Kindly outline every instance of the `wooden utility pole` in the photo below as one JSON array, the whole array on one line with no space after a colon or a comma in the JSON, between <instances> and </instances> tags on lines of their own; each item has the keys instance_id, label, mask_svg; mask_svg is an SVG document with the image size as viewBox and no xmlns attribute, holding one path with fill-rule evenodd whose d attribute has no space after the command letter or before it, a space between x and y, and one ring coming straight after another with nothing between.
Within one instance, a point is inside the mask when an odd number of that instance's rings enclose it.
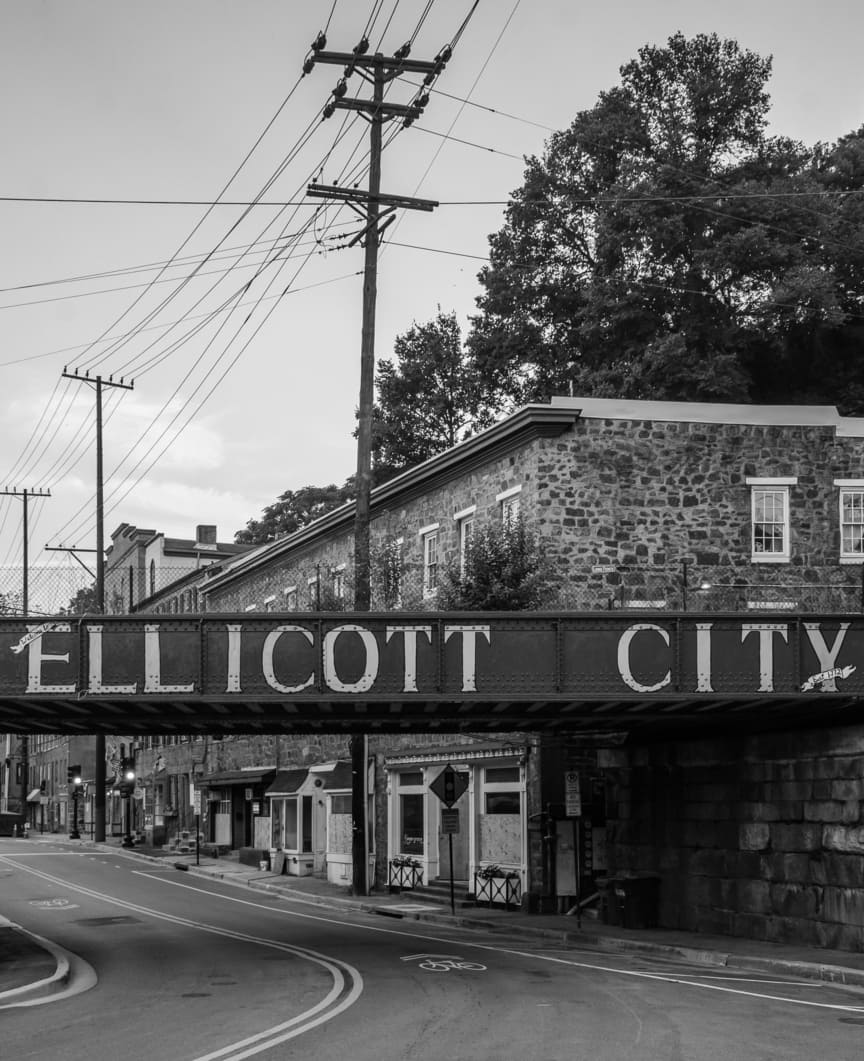
<instances>
[{"instance_id":1,"label":"wooden utility pole","mask_svg":"<svg viewBox=\"0 0 864 1061\"><path fill-rule=\"evenodd\" d=\"M134 389L134 381L127 382L122 378L115 382L111 376L106 380L100 375L91 378L88 371L82 376L77 370L70 374L64 366L63 377L94 385L96 396L96 585L96 609L100 615L105 612L104 569L104 509L103 486L102 403L102 390L104 386L130 390ZM94 831L93 838L95 842L104 842L106 837L106 792L105 733L95 734L94 807Z\"/></svg>"},{"instance_id":2,"label":"wooden utility pole","mask_svg":"<svg viewBox=\"0 0 864 1061\"><path fill-rule=\"evenodd\" d=\"M313 183L307 186L309 196L345 202L359 215L364 225L348 246L364 241L365 255L362 317L354 543L354 571L355 611L368 611L371 603L370 554L370 500L372 476L372 421L374 397L375 325L378 249L382 232L394 220L397 207L431 211L439 204L434 201L380 193L383 122L400 118L406 127L419 117L429 100L428 92L421 89L409 105L385 101L385 86L406 72L423 74L426 87L431 84L444 68L451 54L448 46L432 61L409 60L410 45L406 44L389 57L379 53L368 55L369 42L364 38L351 53L326 52L326 39L321 33L312 47L312 54L303 68L307 74L319 63L342 66L344 72L322 114L327 119L338 109L355 110L370 123L370 156L368 190ZM368 895L367 810L367 738L365 734L352 736L350 743L352 767L352 853L354 894ZM347 81L355 72L372 86L372 100L346 97Z\"/></svg>"},{"instance_id":3,"label":"wooden utility pole","mask_svg":"<svg viewBox=\"0 0 864 1061\"><path fill-rule=\"evenodd\" d=\"M25 617L29 615L29 548L28 503L31 498L51 498L50 491L7 489L2 490L2 495L20 498L23 502L22 523L23 550L22 565L22 613ZM22 833L27 821L27 800L29 784L29 733L19 734L21 754L22 782L22 814L21 827Z\"/></svg>"}]
</instances>

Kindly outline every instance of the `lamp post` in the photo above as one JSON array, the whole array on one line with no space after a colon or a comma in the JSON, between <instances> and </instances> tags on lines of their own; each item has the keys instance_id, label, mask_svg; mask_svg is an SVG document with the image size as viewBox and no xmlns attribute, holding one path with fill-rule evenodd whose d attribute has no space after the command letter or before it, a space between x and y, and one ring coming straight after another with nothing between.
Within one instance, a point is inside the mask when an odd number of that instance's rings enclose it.
<instances>
[{"instance_id":1,"label":"lamp post","mask_svg":"<svg viewBox=\"0 0 864 1061\"><path fill-rule=\"evenodd\" d=\"M71 797L72 803L72 815L71 828L69 834L69 839L80 839L80 834L78 828L78 820L77 809L80 787L82 783L81 770L79 765L68 767L68 779L69 783L72 787Z\"/></svg>"},{"instance_id":2,"label":"lamp post","mask_svg":"<svg viewBox=\"0 0 864 1061\"><path fill-rule=\"evenodd\" d=\"M131 833L132 806L130 802L134 791L136 774L135 775L134 757L123 757L121 763L120 795L125 799L125 836L120 846L128 848L135 846Z\"/></svg>"}]
</instances>

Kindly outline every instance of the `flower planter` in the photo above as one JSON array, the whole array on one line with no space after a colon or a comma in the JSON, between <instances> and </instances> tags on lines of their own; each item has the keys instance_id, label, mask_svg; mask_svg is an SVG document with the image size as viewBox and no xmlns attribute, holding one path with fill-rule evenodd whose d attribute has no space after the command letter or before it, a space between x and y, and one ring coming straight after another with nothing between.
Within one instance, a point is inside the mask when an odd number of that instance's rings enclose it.
<instances>
[{"instance_id":1,"label":"flower planter","mask_svg":"<svg viewBox=\"0 0 864 1061\"><path fill-rule=\"evenodd\" d=\"M486 902L490 907L494 904L503 904L507 909L511 906L519 907L521 903L521 882L518 874L512 873L501 875L490 875L481 870L476 872L474 876L474 898L477 903Z\"/></svg>"},{"instance_id":2,"label":"flower planter","mask_svg":"<svg viewBox=\"0 0 864 1061\"><path fill-rule=\"evenodd\" d=\"M412 860L393 859L389 860L388 878L388 885L391 891L410 890L421 886L423 878L423 868L421 864Z\"/></svg>"}]
</instances>

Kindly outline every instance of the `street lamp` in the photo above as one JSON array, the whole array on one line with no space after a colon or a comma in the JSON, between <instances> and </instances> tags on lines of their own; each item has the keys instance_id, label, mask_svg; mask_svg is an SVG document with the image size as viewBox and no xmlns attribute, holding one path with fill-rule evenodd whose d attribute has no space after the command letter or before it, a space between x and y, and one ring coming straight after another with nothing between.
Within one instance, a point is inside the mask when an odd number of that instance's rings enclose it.
<instances>
[{"instance_id":1,"label":"street lamp","mask_svg":"<svg viewBox=\"0 0 864 1061\"><path fill-rule=\"evenodd\" d=\"M77 822L78 817L77 812L77 808L80 789L82 782L81 769L80 765L67 766L67 782L72 788L71 796L72 802L72 813L71 828L69 834L69 839L80 839L80 835Z\"/></svg>"},{"instance_id":2,"label":"street lamp","mask_svg":"<svg viewBox=\"0 0 864 1061\"><path fill-rule=\"evenodd\" d=\"M121 796L125 798L126 804L125 816L126 820L125 835L121 847L133 847L134 843L131 833L131 819L132 815L131 798L135 788L135 762L134 757L123 757L121 761L121 774L119 788Z\"/></svg>"}]
</instances>

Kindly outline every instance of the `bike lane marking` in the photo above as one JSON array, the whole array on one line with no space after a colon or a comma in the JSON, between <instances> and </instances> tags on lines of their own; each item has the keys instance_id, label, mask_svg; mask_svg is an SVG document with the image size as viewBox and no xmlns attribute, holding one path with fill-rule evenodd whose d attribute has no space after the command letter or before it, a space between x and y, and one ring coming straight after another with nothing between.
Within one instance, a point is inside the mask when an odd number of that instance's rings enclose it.
<instances>
[{"instance_id":1,"label":"bike lane marking","mask_svg":"<svg viewBox=\"0 0 864 1061\"><path fill-rule=\"evenodd\" d=\"M864 1014L864 1007L806 1000L748 990L711 983L693 982L682 977L693 976L706 980L710 977L698 973L674 975L624 969L522 950L516 948L477 942L461 938L457 941L459 946L553 963L569 967L671 984L720 993L833 1011ZM406 938L424 940L452 945L453 939L417 932L408 932L376 925L367 925L295 911L235 897L191 885L147 874L152 880L172 886L217 896L227 901L251 906L292 917L371 932ZM841 985L792 981L793 986L820 987ZM294 900L281 897L286 903Z\"/></svg>"},{"instance_id":2,"label":"bike lane marking","mask_svg":"<svg viewBox=\"0 0 864 1061\"><path fill-rule=\"evenodd\" d=\"M334 1018L357 1001L363 990L363 977L357 969L341 959L332 958L307 948L278 942L151 909L132 902L102 893L88 887L71 883L44 871L17 864L7 856L0 855L0 863L6 863L40 878L65 887L80 894L161 920L244 942L252 943L288 953L321 966L329 972L334 985L324 998L304 1012L249 1037L194 1059L194 1061L238 1061L269 1049Z\"/></svg>"}]
</instances>

